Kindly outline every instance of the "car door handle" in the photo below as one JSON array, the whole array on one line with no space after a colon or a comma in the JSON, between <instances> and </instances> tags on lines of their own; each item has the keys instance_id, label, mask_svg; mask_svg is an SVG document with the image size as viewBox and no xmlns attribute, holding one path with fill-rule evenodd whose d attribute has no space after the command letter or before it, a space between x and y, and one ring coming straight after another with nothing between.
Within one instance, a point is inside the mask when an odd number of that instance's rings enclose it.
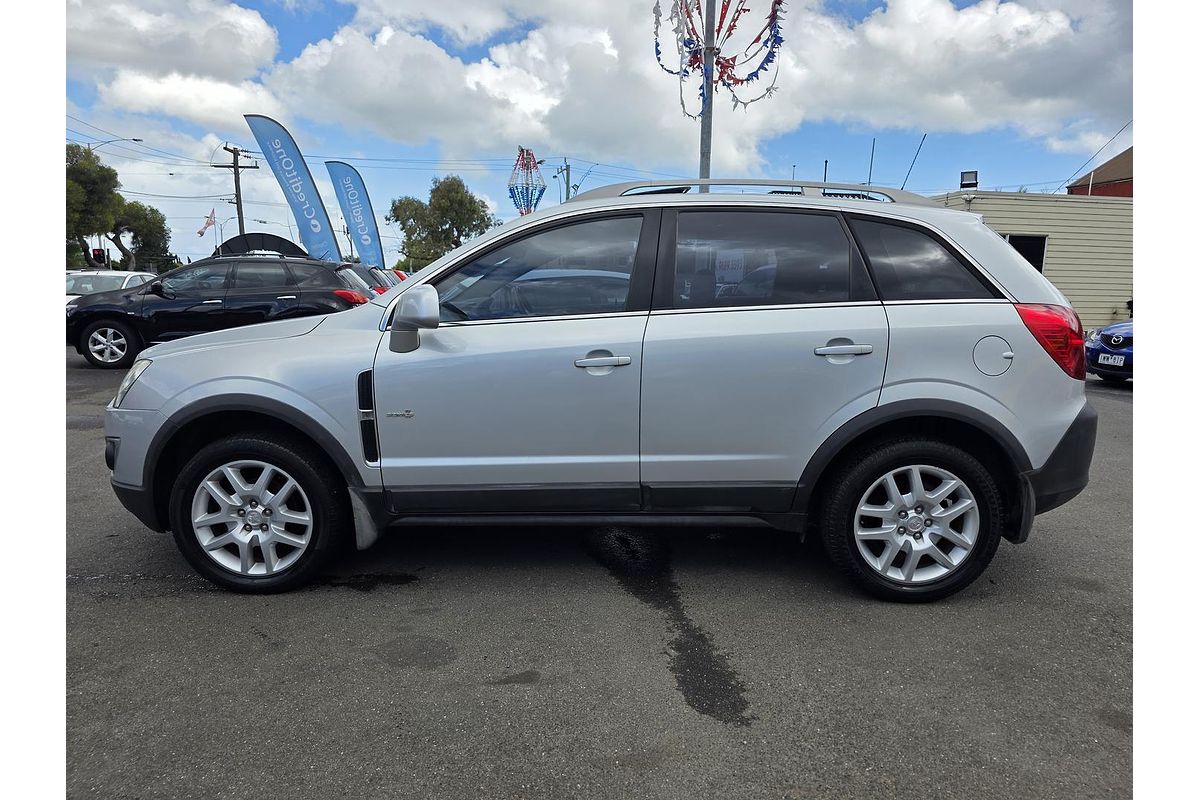
<instances>
[{"instance_id":1,"label":"car door handle","mask_svg":"<svg viewBox=\"0 0 1200 800\"><path fill-rule=\"evenodd\" d=\"M203 304L219 304L224 301L220 299L209 299L211 300L206 300L201 303Z\"/></svg>"},{"instance_id":2,"label":"car door handle","mask_svg":"<svg viewBox=\"0 0 1200 800\"><path fill-rule=\"evenodd\" d=\"M575 366L581 368L604 367L610 367L623 366L631 364L631 357L627 356L610 356L606 357L595 357L578 359L573 362Z\"/></svg>"},{"instance_id":3,"label":"car door handle","mask_svg":"<svg viewBox=\"0 0 1200 800\"><path fill-rule=\"evenodd\" d=\"M276 300L277 299L296 299L296 295L285 295L281 296L277 296Z\"/></svg>"},{"instance_id":4,"label":"car door handle","mask_svg":"<svg viewBox=\"0 0 1200 800\"><path fill-rule=\"evenodd\" d=\"M829 345L815 348L814 354L820 356L849 355L863 355L873 353L873 346L869 344L848 344L846 345Z\"/></svg>"}]
</instances>

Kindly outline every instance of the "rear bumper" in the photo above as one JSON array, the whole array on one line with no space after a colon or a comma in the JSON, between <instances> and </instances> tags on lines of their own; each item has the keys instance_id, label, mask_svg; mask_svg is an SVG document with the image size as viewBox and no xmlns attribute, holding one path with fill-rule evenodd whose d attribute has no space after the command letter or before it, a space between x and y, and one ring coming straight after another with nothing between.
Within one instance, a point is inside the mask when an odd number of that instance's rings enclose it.
<instances>
[{"instance_id":1,"label":"rear bumper","mask_svg":"<svg viewBox=\"0 0 1200 800\"><path fill-rule=\"evenodd\" d=\"M1081 493L1088 483L1089 471L1094 449L1097 431L1098 415L1090 404L1086 403L1044 464L1039 468L1027 474L1035 501L1035 513L1040 514L1059 507Z\"/></svg>"}]
</instances>

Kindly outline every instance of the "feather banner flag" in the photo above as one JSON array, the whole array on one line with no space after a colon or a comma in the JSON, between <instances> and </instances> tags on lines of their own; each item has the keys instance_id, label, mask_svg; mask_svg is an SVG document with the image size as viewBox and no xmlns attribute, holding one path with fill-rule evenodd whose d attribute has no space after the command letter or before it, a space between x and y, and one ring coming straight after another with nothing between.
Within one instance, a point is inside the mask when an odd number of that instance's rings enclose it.
<instances>
[{"instance_id":1,"label":"feather banner flag","mask_svg":"<svg viewBox=\"0 0 1200 800\"><path fill-rule=\"evenodd\" d=\"M265 158L283 190L285 197L298 224L300 238L309 255L314 258L341 261L341 255L328 214L320 197L314 180L293 137L280 123L264 115L246 114L245 118Z\"/></svg>"}]
</instances>

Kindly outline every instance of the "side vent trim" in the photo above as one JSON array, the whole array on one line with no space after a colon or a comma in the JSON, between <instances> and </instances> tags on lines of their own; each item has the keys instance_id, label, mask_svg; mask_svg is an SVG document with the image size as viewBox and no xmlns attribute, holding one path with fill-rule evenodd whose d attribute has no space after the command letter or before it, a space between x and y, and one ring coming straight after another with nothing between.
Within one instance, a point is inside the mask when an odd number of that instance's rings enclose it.
<instances>
[{"instance_id":1,"label":"side vent trim","mask_svg":"<svg viewBox=\"0 0 1200 800\"><path fill-rule=\"evenodd\" d=\"M366 370L358 375L357 385L358 405L360 424L360 430L363 454L367 462L373 464L379 464L379 450L373 389L373 370Z\"/></svg>"}]
</instances>

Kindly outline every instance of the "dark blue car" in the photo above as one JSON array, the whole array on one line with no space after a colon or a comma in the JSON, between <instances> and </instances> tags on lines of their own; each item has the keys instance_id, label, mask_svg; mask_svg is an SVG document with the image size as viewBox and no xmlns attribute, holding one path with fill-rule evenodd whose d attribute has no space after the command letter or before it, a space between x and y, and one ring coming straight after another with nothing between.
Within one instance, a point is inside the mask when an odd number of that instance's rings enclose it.
<instances>
[{"instance_id":1,"label":"dark blue car","mask_svg":"<svg viewBox=\"0 0 1200 800\"><path fill-rule=\"evenodd\" d=\"M1132 378L1133 362L1133 322L1131 318L1091 332L1086 340L1085 347L1087 371L1110 383L1122 383L1126 380Z\"/></svg>"}]
</instances>

